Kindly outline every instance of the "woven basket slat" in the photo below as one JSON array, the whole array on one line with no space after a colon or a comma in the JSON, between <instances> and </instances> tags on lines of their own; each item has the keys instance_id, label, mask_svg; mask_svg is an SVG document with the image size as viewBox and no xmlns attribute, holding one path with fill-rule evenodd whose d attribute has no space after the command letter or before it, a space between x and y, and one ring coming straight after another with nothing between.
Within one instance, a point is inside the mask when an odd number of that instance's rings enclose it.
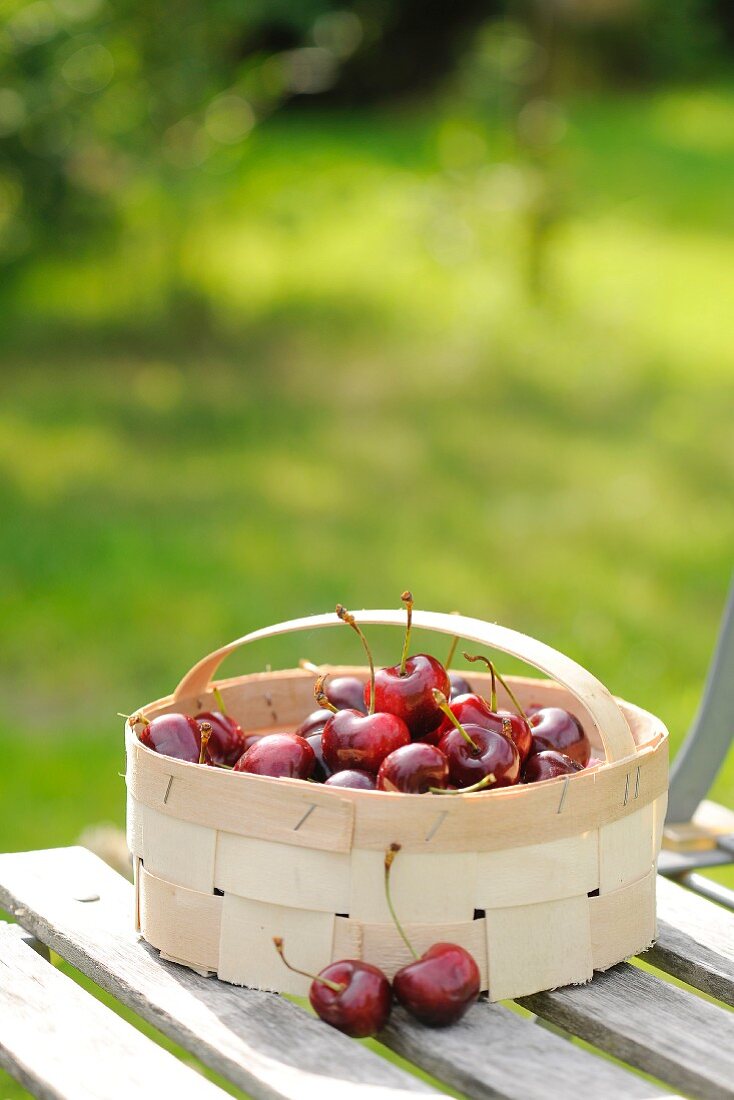
<instances>
[{"instance_id":1,"label":"woven basket slat","mask_svg":"<svg viewBox=\"0 0 734 1100\"><path fill-rule=\"evenodd\" d=\"M325 851L248 838L221 831L218 835L215 885L225 893L300 909L325 911L332 914L349 910L351 856L346 853Z\"/></svg>"},{"instance_id":2,"label":"woven basket slat","mask_svg":"<svg viewBox=\"0 0 734 1100\"><path fill-rule=\"evenodd\" d=\"M478 909L498 908L542 902L589 893L599 887L598 833L595 829L581 834L543 843L498 851L479 853L477 867L477 887L474 905Z\"/></svg>"},{"instance_id":3,"label":"woven basket slat","mask_svg":"<svg viewBox=\"0 0 734 1100\"><path fill-rule=\"evenodd\" d=\"M656 937L655 902L656 870L653 866L644 877L617 891L589 899L589 909L591 928L593 962L595 970L605 970L621 961L646 949Z\"/></svg>"}]
</instances>

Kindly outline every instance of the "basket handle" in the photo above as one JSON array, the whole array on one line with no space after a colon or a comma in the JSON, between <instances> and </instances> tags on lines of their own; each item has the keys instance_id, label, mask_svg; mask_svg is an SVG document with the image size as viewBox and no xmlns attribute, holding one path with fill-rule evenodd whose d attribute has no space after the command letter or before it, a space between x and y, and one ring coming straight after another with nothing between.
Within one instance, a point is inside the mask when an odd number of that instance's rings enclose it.
<instances>
[{"instance_id":1,"label":"basket handle","mask_svg":"<svg viewBox=\"0 0 734 1100\"><path fill-rule=\"evenodd\" d=\"M457 635L466 640L505 652L523 660L550 676L569 690L583 706L599 734L608 761L613 762L635 754L636 746L625 717L609 691L591 674L571 659L543 643L514 630L477 619L458 615L417 610L413 612L413 626L451 636ZM256 630L220 648L202 659L183 678L172 695L175 701L205 694L221 661L237 648L254 641L296 632L344 625L334 612L292 620ZM360 625L404 625L405 613L397 610L363 610L355 613Z\"/></svg>"}]
</instances>

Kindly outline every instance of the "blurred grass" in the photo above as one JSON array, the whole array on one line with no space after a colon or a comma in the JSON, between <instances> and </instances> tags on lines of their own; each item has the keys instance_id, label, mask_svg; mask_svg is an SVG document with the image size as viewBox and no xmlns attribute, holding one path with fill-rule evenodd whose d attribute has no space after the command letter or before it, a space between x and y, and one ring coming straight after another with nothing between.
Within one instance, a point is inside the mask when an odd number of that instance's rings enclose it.
<instances>
[{"instance_id":1,"label":"blurred grass","mask_svg":"<svg viewBox=\"0 0 734 1100\"><path fill-rule=\"evenodd\" d=\"M422 607L464 610L535 634L587 665L613 690L662 716L677 747L698 702L729 579L734 518L731 506L734 329L729 300L734 243L730 190L734 160L734 91L710 89L576 103L555 167L567 213L553 231L547 300L534 305L523 291L522 177L499 136L471 119L409 113L281 117L257 130L234 180L198 179L187 196L133 193L122 249L38 262L18 285L0 387L0 612L2 616L0 849L68 845L92 821L124 822L123 742L117 713L165 693L200 655L252 627L344 603L355 607L393 605L408 584ZM350 637L336 631L259 648L230 662L231 671L292 663L301 656L360 659ZM172 290L163 219L182 222L175 331L156 322ZM718 778L713 797L734 804L734 763ZM378 657L396 658L398 641L379 634Z\"/></svg>"}]
</instances>

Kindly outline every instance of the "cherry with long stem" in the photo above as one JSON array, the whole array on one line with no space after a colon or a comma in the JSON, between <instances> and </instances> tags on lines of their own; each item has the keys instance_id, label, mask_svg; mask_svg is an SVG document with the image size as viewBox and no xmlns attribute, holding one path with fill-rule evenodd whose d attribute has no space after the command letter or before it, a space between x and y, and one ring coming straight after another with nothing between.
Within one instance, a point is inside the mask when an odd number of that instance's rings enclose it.
<instances>
[{"instance_id":1,"label":"cherry with long stem","mask_svg":"<svg viewBox=\"0 0 734 1100\"><path fill-rule=\"evenodd\" d=\"M374 663L371 650L364 634L356 621L355 617L342 604L337 604L335 609L338 617L355 631L359 637L364 649L369 663L370 671L370 692L369 715L374 714L375 708L375 672Z\"/></svg>"},{"instance_id":2,"label":"cherry with long stem","mask_svg":"<svg viewBox=\"0 0 734 1100\"><path fill-rule=\"evenodd\" d=\"M461 734L473 750L478 753L480 748L466 731L461 723L451 710L445 695L436 688L432 692L435 703Z\"/></svg>"},{"instance_id":3,"label":"cherry with long stem","mask_svg":"<svg viewBox=\"0 0 734 1100\"><path fill-rule=\"evenodd\" d=\"M346 983L337 983L330 980L298 968L289 963L285 956L284 949L284 942L282 937L273 937L273 943L284 965L291 971L318 983L322 984L336 993L341 993L347 988Z\"/></svg>"},{"instance_id":4,"label":"cherry with long stem","mask_svg":"<svg viewBox=\"0 0 734 1100\"><path fill-rule=\"evenodd\" d=\"M528 723L528 718L516 695L506 680L495 667L493 662L482 654L472 655L464 652L463 657L472 664L478 661L485 663L489 669L492 677L492 695L491 709L496 712L496 689L495 678L499 681L509 696L517 711L524 720Z\"/></svg>"},{"instance_id":5,"label":"cherry with long stem","mask_svg":"<svg viewBox=\"0 0 734 1100\"><path fill-rule=\"evenodd\" d=\"M435 943L419 956L413 947L396 915L390 892L390 870L401 845L392 843L385 856L385 888L387 905L398 932L414 959L395 973L393 980L393 992L398 1001L416 1018L429 1026L445 1026L458 1020L477 999L480 988L480 972L475 960L468 951L454 943Z\"/></svg>"}]
</instances>

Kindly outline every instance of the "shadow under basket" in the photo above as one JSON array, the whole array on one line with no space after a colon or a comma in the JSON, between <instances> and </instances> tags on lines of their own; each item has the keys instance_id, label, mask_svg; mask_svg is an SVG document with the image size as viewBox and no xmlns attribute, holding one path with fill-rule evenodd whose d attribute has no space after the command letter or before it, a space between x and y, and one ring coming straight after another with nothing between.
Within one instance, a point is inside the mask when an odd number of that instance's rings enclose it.
<instances>
[{"instance_id":1,"label":"shadow under basket","mask_svg":"<svg viewBox=\"0 0 734 1100\"><path fill-rule=\"evenodd\" d=\"M135 868L137 929L165 957L234 984L299 995L307 994L309 981L285 969L271 940L282 935L291 963L312 973L341 958L363 959L380 967L389 976L412 959L390 919L384 895L384 853L393 841L403 846L391 872L395 908L418 952L441 940L460 944L473 953L492 1001L589 980L593 974L645 949L655 937L656 864L667 803L668 733L657 717L610 695L600 682L574 662L540 642L495 624L453 615L415 611L413 625L518 656L553 679L508 678L521 703L564 706L580 719L602 764L567 777L473 794L441 797L339 789L297 780L273 779L185 763L146 749L127 724L128 842ZM246 729L294 729L313 708L313 673L292 668L218 681L226 708ZM224 656L248 642L300 630L343 625L333 613L271 626L243 637L203 659L184 677L173 695L141 708L147 718L174 710L192 714L215 707L212 678ZM357 614L359 623L404 626L402 612L364 611ZM471 672L471 685L488 695L488 676ZM332 667L333 673L368 677L365 668ZM511 707L509 698L500 690L500 705Z\"/></svg>"}]
</instances>

